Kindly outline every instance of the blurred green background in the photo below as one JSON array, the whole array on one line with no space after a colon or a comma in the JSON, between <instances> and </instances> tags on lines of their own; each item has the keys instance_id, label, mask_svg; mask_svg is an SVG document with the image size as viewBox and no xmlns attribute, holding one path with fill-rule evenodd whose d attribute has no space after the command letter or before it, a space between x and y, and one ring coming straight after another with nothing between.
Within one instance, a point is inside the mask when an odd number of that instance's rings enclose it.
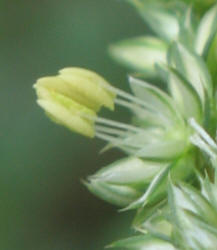
<instances>
[{"instance_id":1,"label":"blurred green background","mask_svg":"<svg viewBox=\"0 0 217 250\"><path fill-rule=\"evenodd\" d=\"M1 165L0 170L0 229L0 250L101 250L107 244L128 234L132 215L128 213L119 213L116 208L96 198L81 184L81 180L94 172L101 167L122 156L120 152L113 150L101 155L98 153L105 143L96 139L92 140L86 139L50 122L35 102L35 95L32 86L36 79L43 76L56 74L58 70L66 66L78 66L88 68L96 71L104 76L116 86L127 90L126 71L114 63L107 54L107 48L110 43L121 39L143 34L145 30L145 26L134 10L123 1L113 0L58 0L21 0L17 1L0 0L0 77L1 81L0 102L1 117L0 128ZM100 114L123 120L129 120L128 113L118 112L111 114L107 111Z\"/></svg>"}]
</instances>

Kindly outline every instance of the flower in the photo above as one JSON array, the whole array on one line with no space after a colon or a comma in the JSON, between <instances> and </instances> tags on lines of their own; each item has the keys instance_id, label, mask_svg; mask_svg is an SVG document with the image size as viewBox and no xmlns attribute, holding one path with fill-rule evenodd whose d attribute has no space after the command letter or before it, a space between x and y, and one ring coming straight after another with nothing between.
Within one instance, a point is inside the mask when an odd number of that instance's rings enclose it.
<instances>
[{"instance_id":1,"label":"flower","mask_svg":"<svg viewBox=\"0 0 217 250\"><path fill-rule=\"evenodd\" d=\"M194 157L192 133L194 129L189 124L189 119L193 117L196 124L202 125L208 115L209 99L206 98L212 95L212 82L206 66L200 57L190 51L180 43L174 43L170 49L168 65L162 64L158 66L158 71L167 82L169 94L140 79L129 77L129 82L133 94L127 93L114 87L97 74L83 69L73 68L62 69L58 76L41 78L37 82L35 86L38 97L38 103L46 112L52 120L65 126L74 131L89 137L97 137L108 142L107 148L112 147L117 147L132 156L134 160L124 160L124 164L119 162L108 171L109 167L89 179L86 185L93 193L110 202L132 209L145 205L165 195L168 173L171 172L174 179L188 179L192 174ZM113 111L114 104L122 106L130 110L133 114L133 125L111 120L97 116L97 113L103 105ZM147 165L152 173L151 178L141 184L138 179L142 168L148 170ZM128 165L132 169L133 173L127 176L125 171ZM182 166L188 164L188 169L182 170ZM121 175L123 179L119 179L116 175Z\"/></svg>"},{"instance_id":2,"label":"flower","mask_svg":"<svg viewBox=\"0 0 217 250\"><path fill-rule=\"evenodd\" d=\"M95 136L109 142L105 149L117 147L130 155L99 170L84 183L90 191L100 198L123 208L122 211L130 209L138 209L133 224L135 230L143 234L112 243L110 247L141 249L151 248L156 249L215 249L217 241L217 201L215 197L217 193L217 145L215 141L217 120L216 111L216 89L215 82L217 78L216 62L217 58L217 4L203 16L196 31L192 18L192 10L180 1L165 1L169 5L163 5L161 0L146 1L140 0L127 0L135 6L143 18L160 38L150 37L142 37L118 43L110 47L110 51L114 58L123 64L129 66L136 71L161 80L166 84L167 90L163 91L149 83L131 76L128 80L133 94L127 93L108 84L106 80L92 72L76 68L65 69L60 71L60 76L39 79L36 85L37 94L39 98L38 103L44 108L51 118L75 131L91 137ZM132 124L127 124L99 117L95 114L104 106L113 110L114 103L130 110L133 114ZM201 190L196 190L193 185L198 187L199 182ZM197 0L200 6L205 1ZM206 6L214 2L206 1ZM173 4L173 12L169 11ZM198 149L204 152L201 155Z\"/></svg>"},{"instance_id":3,"label":"flower","mask_svg":"<svg viewBox=\"0 0 217 250\"><path fill-rule=\"evenodd\" d=\"M38 99L37 102L46 112L49 117L55 122L63 125L76 132L90 137L94 137L94 120L96 116L96 112L98 112L102 106L104 106L112 110L114 109L114 99L115 95L105 88L108 84L102 77L91 71L79 68L66 68L59 71L59 75L55 76L39 78L34 86L36 90Z\"/></svg>"},{"instance_id":4,"label":"flower","mask_svg":"<svg viewBox=\"0 0 217 250\"><path fill-rule=\"evenodd\" d=\"M149 203L158 201L165 197L169 172L173 180L187 180L192 177L195 166L195 152L194 145L198 146L205 151L212 155L212 150L202 146L207 138L201 130L207 126L215 113L213 80L206 63L201 55L207 52L213 38L214 30L213 26L217 13L216 5L205 15L200 24L195 40L195 52L181 42L170 43L169 49L162 49L167 55L161 62L157 61L156 67L153 66L153 60L150 61L150 70L155 71L157 76L167 84L167 92L162 90L143 80L130 76L129 83L133 94L127 93L110 85L104 78L93 72L77 68L68 68L61 70L57 76L40 78L35 85L38 97L38 103L54 121L63 125L74 131L90 137L97 137L109 142L105 149L116 146L131 157L117 162L89 178L86 184L90 191L105 200L117 205L132 209L145 206ZM103 105L114 111L114 103L130 110L133 114L132 125L99 117L97 113ZM151 179L144 175L142 184L139 179L142 168L152 172ZM201 35L204 30L208 31L201 41ZM212 145L212 141L208 139L208 143ZM160 45L157 41L156 48Z\"/></svg>"},{"instance_id":5,"label":"flower","mask_svg":"<svg viewBox=\"0 0 217 250\"><path fill-rule=\"evenodd\" d=\"M161 0L144 1L142 0L128 0L136 9L150 28L151 28L157 36L144 36L132 38L117 42L111 45L109 51L112 57L119 63L127 67L134 72L141 74L146 77L159 78L154 66L154 65L166 61L166 56L172 42L179 41L188 48L202 56L206 57L209 52L209 67L214 67L216 59L216 38L211 47L210 45L216 33L217 11L217 6L215 3L210 10L205 13L196 30L193 21L193 13L191 8L182 4L177 4L177 1L166 1L168 4ZM197 5L203 4L208 6L213 4L214 0L206 1L197 1ZM216 67L210 70L216 72Z\"/></svg>"}]
</instances>

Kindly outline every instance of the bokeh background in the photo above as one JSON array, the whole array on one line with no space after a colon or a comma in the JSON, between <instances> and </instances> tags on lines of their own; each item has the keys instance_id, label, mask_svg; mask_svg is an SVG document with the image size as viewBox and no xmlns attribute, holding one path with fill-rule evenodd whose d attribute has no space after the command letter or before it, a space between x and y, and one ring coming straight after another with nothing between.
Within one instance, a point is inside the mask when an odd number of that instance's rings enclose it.
<instances>
[{"instance_id":1,"label":"bokeh background","mask_svg":"<svg viewBox=\"0 0 217 250\"><path fill-rule=\"evenodd\" d=\"M127 89L126 70L115 64L108 56L107 48L110 43L121 39L140 35L146 32L144 24L135 11L125 1L115 0L36 0L0 0L0 7L0 137L0 250L102 250L105 245L128 234L132 213L119 213L116 208L96 198L82 185L81 180L92 174L101 167L123 156L120 152L113 150L101 155L98 153L105 143L96 139L92 140L86 139L50 122L35 102L35 95L32 86L38 77L55 74L60 69L66 66L79 66L94 70L106 77L114 85L123 89ZM124 111L118 111L112 114L104 111L100 114L120 120L129 120L129 114Z\"/></svg>"}]
</instances>

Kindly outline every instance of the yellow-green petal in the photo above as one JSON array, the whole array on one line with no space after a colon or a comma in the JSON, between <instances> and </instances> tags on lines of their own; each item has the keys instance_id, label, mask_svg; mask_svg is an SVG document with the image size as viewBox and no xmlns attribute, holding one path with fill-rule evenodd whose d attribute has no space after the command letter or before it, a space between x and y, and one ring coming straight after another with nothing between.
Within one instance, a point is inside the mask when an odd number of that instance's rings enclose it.
<instances>
[{"instance_id":1,"label":"yellow-green petal","mask_svg":"<svg viewBox=\"0 0 217 250\"><path fill-rule=\"evenodd\" d=\"M89 137L94 137L94 122L92 118L96 116L95 112L87 108L60 94L53 92L54 93L50 93L50 97L46 99L40 99L37 101L40 106L45 110L47 114L53 121L57 123L65 126L71 130L73 131ZM84 116L86 115L87 117Z\"/></svg>"},{"instance_id":2,"label":"yellow-green petal","mask_svg":"<svg viewBox=\"0 0 217 250\"><path fill-rule=\"evenodd\" d=\"M115 94L108 90L109 84L105 79L93 72L85 69L77 68L66 68L59 71L59 74L60 72L59 78L66 82L70 87L72 90L79 94L83 97L82 99L77 98L79 103L83 104L83 98L85 98L87 104L84 104L91 108L93 108L94 105L96 111L98 111L102 105L112 110L114 109L114 102Z\"/></svg>"}]
</instances>

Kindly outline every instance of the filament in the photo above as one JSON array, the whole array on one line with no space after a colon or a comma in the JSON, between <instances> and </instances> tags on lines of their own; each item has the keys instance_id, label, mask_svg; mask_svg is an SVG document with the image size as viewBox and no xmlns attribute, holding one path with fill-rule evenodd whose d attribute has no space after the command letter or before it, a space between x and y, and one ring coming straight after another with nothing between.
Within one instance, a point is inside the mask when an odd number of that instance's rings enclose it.
<instances>
[{"instance_id":1,"label":"filament","mask_svg":"<svg viewBox=\"0 0 217 250\"><path fill-rule=\"evenodd\" d=\"M196 130L203 140L209 144L209 146L211 146L213 150L217 152L217 146L216 144L209 134L196 122L194 118L190 118L189 121L189 123L192 127L193 128Z\"/></svg>"}]
</instances>

